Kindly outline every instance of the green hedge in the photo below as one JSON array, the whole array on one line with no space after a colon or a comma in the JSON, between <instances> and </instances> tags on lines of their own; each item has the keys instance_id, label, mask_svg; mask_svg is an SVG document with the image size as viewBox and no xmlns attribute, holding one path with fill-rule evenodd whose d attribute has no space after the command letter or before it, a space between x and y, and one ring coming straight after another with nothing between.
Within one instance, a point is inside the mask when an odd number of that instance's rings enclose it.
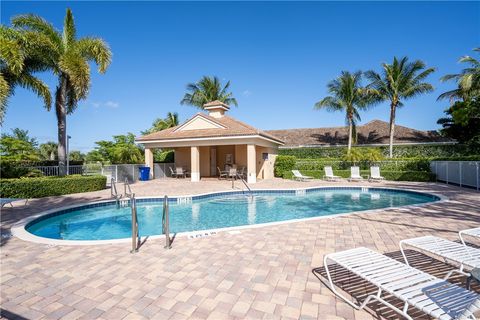
<instances>
[{"instance_id":1,"label":"green hedge","mask_svg":"<svg viewBox=\"0 0 480 320\"><path fill-rule=\"evenodd\" d=\"M288 171L293 170L297 159L293 156L284 156L280 155L276 157L276 158L274 166L274 172L276 177L282 177L282 176L285 171Z\"/></svg>"},{"instance_id":2,"label":"green hedge","mask_svg":"<svg viewBox=\"0 0 480 320\"><path fill-rule=\"evenodd\" d=\"M9 179L0 179L0 197L5 198L38 198L50 196L55 196L68 194L95 191L105 189L106 185L106 177L99 175L86 176L76 175L72 175L64 177L49 177L31 178Z\"/></svg>"},{"instance_id":3,"label":"green hedge","mask_svg":"<svg viewBox=\"0 0 480 320\"><path fill-rule=\"evenodd\" d=\"M58 160L44 160L38 161L18 160L19 161L13 160L3 160L2 159L1 164L8 163L14 166L23 167L48 166L58 166ZM84 161L80 161L70 160L68 165L83 165Z\"/></svg>"},{"instance_id":4,"label":"green hedge","mask_svg":"<svg viewBox=\"0 0 480 320\"><path fill-rule=\"evenodd\" d=\"M356 165L363 169L368 169L373 165L379 166L382 170L389 171L421 171L430 172L430 159L407 159L385 160L373 162L367 161L360 161L355 163L338 159L297 159L294 168L301 170L323 170L324 166L332 166L333 169L344 170L348 169L352 166Z\"/></svg>"},{"instance_id":5,"label":"green hedge","mask_svg":"<svg viewBox=\"0 0 480 320\"><path fill-rule=\"evenodd\" d=\"M395 158L405 158L426 157L430 158L437 157L441 157L445 158L467 156L471 155L476 150L471 150L468 146L457 144L452 145L394 145L393 152ZM331 147L303 148L279 149L279 155L287 155L294 156L298 158L342 158L346 153L347 147ZM379 149L384 156L388 156L388 146L379 146L375 147L369 146L362 146L360 145L355 148L370 148Z\"/></svg>"},{"instance_id":6,"label":"green hedge","mask_svg":"<svg viewBox=\"0 0 480 320\"><path fill-rule=\"evenodd\" d=\"M435 175L429 172L419 171L381 171L381 175L387 180L396 181L411 181L424 182L435 181ZM324 175L324 170L301 170L301 174L312 177L319 179L322 179ZM334 170L334 174L343 178L346 178L350 177L350 170ZM288 179L292 179L293 175L291 171L285 171L283 174L283 178ZM366 178L370 174L369 170L361 170L361 175Z\"/></svg>"}]
</instances>

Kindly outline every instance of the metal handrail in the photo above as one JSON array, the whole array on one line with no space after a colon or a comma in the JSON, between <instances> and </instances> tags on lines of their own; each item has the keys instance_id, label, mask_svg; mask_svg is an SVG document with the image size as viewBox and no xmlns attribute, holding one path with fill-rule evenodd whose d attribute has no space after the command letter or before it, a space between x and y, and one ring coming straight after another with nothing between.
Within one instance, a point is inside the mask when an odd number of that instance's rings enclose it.
<instances>
[{"instance_id":1,"label":"metal handrail","mask_svg":"<svg viewBox=\"0 0 480 320\"><path fill-rule=\"evenodd\" d=\"M242 181L245 186L248 190L251 196L253 196L252 190L251 189L248 185L244 178L237 173L232 177L232 190L234 187L234 181L233 177L235 177Z\"/></svg>"},{"instance_id":2,"label":"metal handrail","mask_svg":"<svg viewBox=\"0 0 480 320\"><path fill-rule=\"evenodd\" d=\"M138 246L140 242L139 230L138 225L137 212L135 194L131 194L130 197L130 201L132 220L132 248L130 252L130 253L134 253L138 252Z\"/></svg>"},{"instance_id":3,"label":"metal handrail","mask_svg":"<svg viewBox=\"0 0 480 320\"><path fill-rule=\"evenodd\" d=\"M132 193L131 188L129 183L128 178L125 178L124 185L124 192L125 196L129 197L129 196L134 193ZM128 193L127 191L128 188Z\"/></svg>"},{"instance_id":4,"label":"metal handrail","mask_svg":"<svg viewBox=\"0 0 480 320\"><path fill-rule=\"evenodd\" d=\"M162 225L162 231L165 235L166 243L164 248L166 249L170 249L171 247L171 241L169 233L169 211L168 196L166 195L165 194L163 206Z\"/></svg>"},{"instance_id":5,"label":"metal handrail","mask_svg":"<svg viewBox=\"0 0 480 320\"><path fill-rule=\"evenodd\" d=\"M116 199L116 205L117 209L120 208L120 200L122 197L122 195L118 195L115 179L112 176L111 181L111 197Z\"/></svg>"}]
</instances>

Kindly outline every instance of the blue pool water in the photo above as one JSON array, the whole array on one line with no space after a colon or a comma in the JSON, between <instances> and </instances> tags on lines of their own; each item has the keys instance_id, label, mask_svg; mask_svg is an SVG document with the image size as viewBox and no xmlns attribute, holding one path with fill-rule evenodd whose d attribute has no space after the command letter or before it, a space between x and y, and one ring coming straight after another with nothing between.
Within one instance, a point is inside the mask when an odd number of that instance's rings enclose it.
<instances>
[{"instance_id":1,"label":"blue pool water","mask_svg":"<svg viewBox=\"0 0 480 320\"><path fill-rule=\"evenodd\" d=\"M327 189L309 190L303 195L275 193L260 193L250 197L242 194L214 196L202 199L194 199L191 203L185 204L170 203L170 229L172 233L249 225L288 220L332 215L349 212L426 203L438 200L435 196L425 194L395 190L373 189L366 191L359 188ZM55 239L78 240L101 240L127 238L131 236L131 212L129 206L117 209L114 203L103 205L59 212L36 220L28 224L26 230L38 236ZM137 201L137 208L140 232L141 236L162 234L162 199L145 202Z\"/></svg>"}]
</instances>

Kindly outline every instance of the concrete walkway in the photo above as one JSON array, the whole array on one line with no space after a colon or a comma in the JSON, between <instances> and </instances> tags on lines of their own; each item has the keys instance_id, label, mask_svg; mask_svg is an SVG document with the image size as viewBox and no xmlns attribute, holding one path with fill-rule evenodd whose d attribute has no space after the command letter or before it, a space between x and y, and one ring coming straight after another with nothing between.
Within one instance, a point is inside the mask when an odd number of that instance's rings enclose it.
<instances>
[{"instance_id":1,"label":"concrete walkway","mask_svg":"<svg viewBox=\"0 0 480 320\"><path fill-rule=\"evenodd\" d=\"M373 317L398 318L390 311L372 303L368 310L359 312L335 298L324 284L323 256L328 253L358 246L365 246L400 259L397 243L402 239L431 234L457 241L457 230L480 226L480 193L443 184L407 183L369 183L359 185L387 186L436 193L450 198L448 202L432 203L417 209L385 209L373 214L362 213L313 221L307 221L243 230L237 234L222 232L214 236L197 239L177 238L171 250L163 250L164 240L147 240L138 254L131 255L127 244L92 246L52 246L27 242L8 236L10 226L21 219L47 209L108 198L111 190L32 200L27 206L15 202L14 208L2 208L1 223L2 238L1 249L1 300L2 316L8 318L17 316L29 319L206 319L369 319ZM231 182L210 180L194 183L183 180L168 179L132 184L132 190L139 196L187 195L231 189ZM371 287L339 269L335 276L336 282L350 295L361 299ZM450 268L441 262L422 255L409 252L414 266L439 276L446 274ZM355 185L347 182L331 183L317 181L305 183L276 179L258 183L253 188L293 188L323 185ZM423 314L414 312L415 318L424 318ZM461 283L465 280L459 277L451 281ZM236 182L235 188L241 189L241 182Z\"/></svg>"}]
</instances>

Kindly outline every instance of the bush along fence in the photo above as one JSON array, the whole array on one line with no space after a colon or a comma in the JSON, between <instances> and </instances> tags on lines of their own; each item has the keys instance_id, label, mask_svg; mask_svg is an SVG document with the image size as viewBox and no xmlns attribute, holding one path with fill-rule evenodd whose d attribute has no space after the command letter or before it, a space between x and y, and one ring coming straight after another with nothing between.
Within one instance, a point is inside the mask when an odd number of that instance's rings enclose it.
<instances>
[{"instance_id":1,"label":"bush along fence","mask_svg":"<svg viewBox=\"0 0 480 320\"><path fill-rule=\"evenodd\" d=\"M94 164L74 165L69 165L68 171L70 175L78 174L81 175L103 175L108 177L108 182L109 184L112 177L119 181L123 182L126 178L130 183L139 179L139 167L145 166L142 164L126 164L108 165ZM58 162L57 165L27 166L25 162L21 165L17 163L6 162L2 161L0 168L2 178L38 177L45 176L58 176L59 171ZM153 173L155 179L163 178L171 176L171 172L169 167L174 168L174 163L154 163Z\"/></svg>"},{"instance_id":2,"label":"bush along fence","mask_svg":"<svg viewBox=\"0 0 480 320\"><path fill-rule=\"evenodd\" d=\"M435 181L435 175L429 172L421 171L381 171L381 175L387 180L396 181L407 181L426 182ZM322 179L324 175L324 170L301 170L302 174L318 179ZM334 174L343 178L350 178L350 170L334 170ZM292 179L293 175L291 171L285 171L282 178L288 179ZM360 174L365 177L369 176L371 171L367 170L361 170Z\"/></svg>"},{"instance_id":3,"label":"bush along fence","mask_svg":"<svg viewBox=\"0 0 480 320\"><path fill-rule=\"evenodd\" d=\"M3 198L37 198L51 196L56 196L75 193L79 193L95 191L105 189L107 180L105 176L97 175L88 176L74 175L63 177L41 177L31 178L9 179L0 179L0 196Z\"/></svg>"},{"instance_id":4,"label":"bush along fence","mask_svg":"<svg viewBox=\"0 0 480 320\"><path fill-rule=\"evenodd\" d=\"M336 159L297 159L293 156L278 156L275 165L275 172L276 176L290 179L292 175L291 170L295 169L300 170L303 174L312 176L316 178L322 178L324 174L324 166L331 166L336 174L343 177L350 177L350 166L359 166L362 171L362 175L369 175L369 167L375 165L380 167L382 176L389 180L406 181L434 181L435 177L430 170L430 160L426 159L405 159L401 160L397 159L393 160L371 161L365 161L353 162Z\"/></svg>"}]
</instances>

